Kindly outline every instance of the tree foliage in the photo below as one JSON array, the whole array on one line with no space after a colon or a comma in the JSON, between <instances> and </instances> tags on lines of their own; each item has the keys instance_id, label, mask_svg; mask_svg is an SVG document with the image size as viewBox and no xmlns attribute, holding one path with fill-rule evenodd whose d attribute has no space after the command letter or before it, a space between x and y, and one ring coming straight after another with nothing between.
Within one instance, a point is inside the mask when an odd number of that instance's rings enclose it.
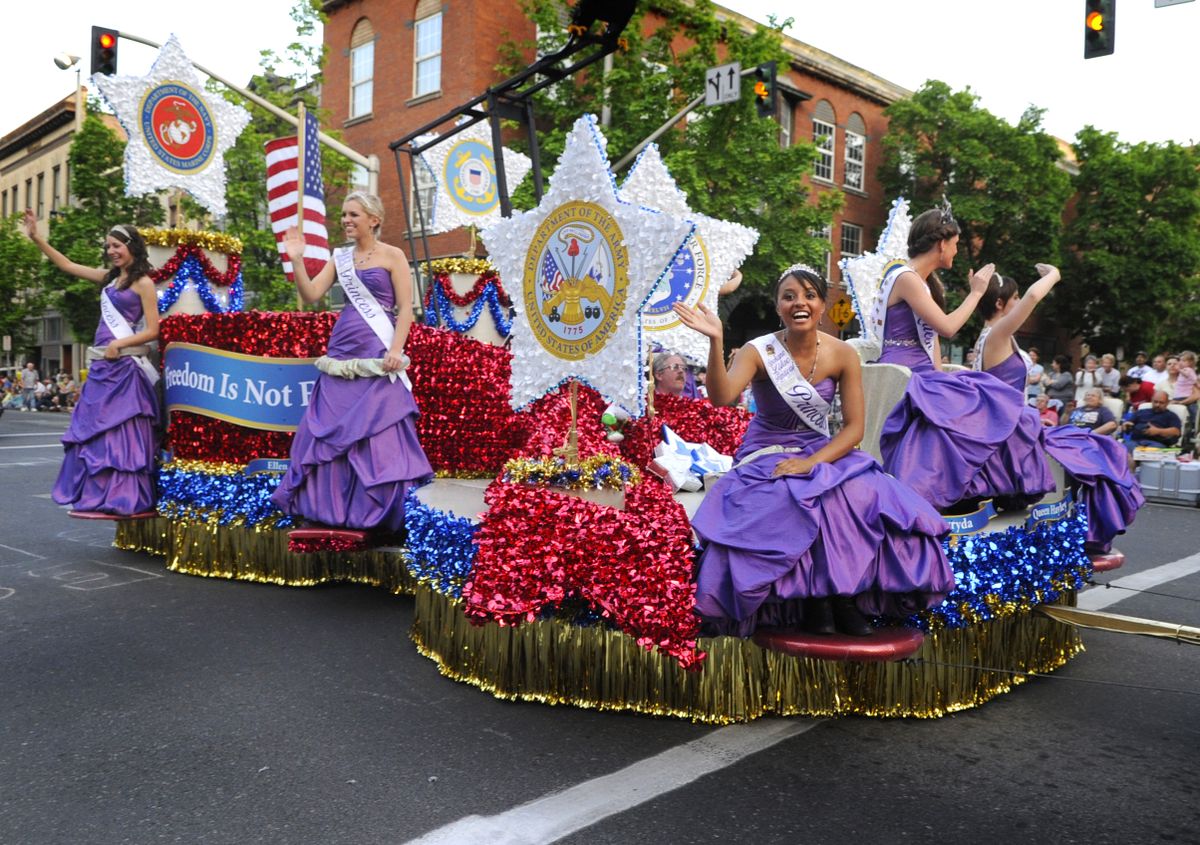
<instances>
[{"instance_id":1,"label":"tree foliage","mask_svg":"<svg viewBox=\"0 0 1200 845\"><path fill-rule=\"evenodd\" d=\"M0 309L0 335L11 336L13 353L28 348L33 340L31 326L26 319L39 313L44 303L41 288L41 253L20 229L21 216L15 214L8 218L0 220L0 267L5 267L5 272L0 274L0 301L7 304Z\"/></svg>"},{"instance_id":2,"label":"tree foliage","mask_svg":"<svg viewBox=\"0 0 1200 845\"><path fill-rule=\"evenodd\" d=\"M769 310L769 288L782 268L802 260L820 267L829 244L812 233L826 227L843 200L839 190L811 195L803 177L810 172L815 150L808 142L780 147L778 123L757 116L750 92L752 81L743 79L743 97L738 103L693 111L686 121L657 140L663 159L695 211L755 227L761 234L755 251L742 267L746 282L723 308L748 295L759 300L760 311ZM710 0L655 0L653 7L667 22L644 36L643 19L650 4L644 1L623 33L629 47L613 55L611 72L603 73L599 64L539 94L535 103L543 168L549 173L564 147L566 133L579 115L589 112L599 115L606 104L612 117L604 129L610 161L617 162L694 97L703 94L706 68L736 60L745 68L775 59L781 69L788 65L781 34L787 23L758 26L752 33L718 20ZM525 0L525 10L543 34L539 44L512 42L504 44L502 73L512 73L524 67L533 48L547 54L568 40L560 19L561 0ZM514 194L514 206L529 208L533 203L528 179ZM525 148L522 138L513 145Z\"/></svg>"},{"instance_id":3,"label":"tree foliage","mask_svg":"<svg viewBox=\"0 0 1200 845\"><path fill-rule=\"evenodd\" d=\"M930 80L910 98L895 102L884 111L889 120L889 132L883 139L883 156L878 175L889 197L902 195L909 198L915 215L948 197L962 230L959 247L963 260L947 275L963 290L969 270L993 261L1001 273L1036 279L1033 264L1057 260L1063 210L1071 192L1070 177L1061 165L1063 156L1056 140L1041 129L1042 110L1030 107L1015 127L983 108L969 88L955 93L944 82Z\"/></svg>"},{"instance_id":4,"label":"tree foliage","mask_svg":"<svg viewBox=\"0 0 1200 845\"><path fill-rule=\"evenodd\" d=\"M1075 214L1066 234L1066 270L1055 305L1058 317L1072 330L1089 338L1095 348L1158 349L1200 346L1200 163L1198 150L1174 144L1121 143L1114 134L1101 132L1089 126L1079 132L1074 146L1080 169L1074 182L1078 195Z\"/></svg>"}]
</instances>

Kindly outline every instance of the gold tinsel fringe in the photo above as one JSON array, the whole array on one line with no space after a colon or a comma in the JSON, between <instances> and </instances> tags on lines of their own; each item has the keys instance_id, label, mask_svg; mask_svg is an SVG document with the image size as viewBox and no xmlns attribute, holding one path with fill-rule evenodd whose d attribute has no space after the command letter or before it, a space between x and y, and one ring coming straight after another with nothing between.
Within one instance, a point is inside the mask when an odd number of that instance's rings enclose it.
<instances>
[{"instance_id":1,"label":"gold tinsel fringe","mask_svg":"<svg viewBox=\"0 0 1200 845\"><path fill-rule=\"evenodd\" d=\"M598 626L584 628L552 619L505 628L493 623L475 626L465 617L458 602L418 584L412 637L420 652L435 661L445 676L472 684L500 698L674 716L710 723L746 722L767 714L823 716L845 715L934 717L980 705L1027 679L1009 672L1046 672L1057 668L1083 649L1075 629L1028 612L962 629L949 629L930 634L913 661L882 663L849 663L801 658L759 648L751 641L726 636L699 641L708 656L700 671L686 672L669 656L642 649L631 636Z\"/></svg>"},{"instance_id":2,"label":"gold tinsel fringe","mask_svg":"<svg viewBox=\"0 0 1200 845\"><path fill-rule=\"evenodd\" d=\"M197 246L210 251L231 255L240 254L243 249L243 242L238 238L221 232L199 231L178 228L166 229L139 227L139 232L148 245L164 247L176 247L180 245Z\"/></svg>"},{"instance_id":3,"label":"gold tinsel fringe","mask_svg":"<svg viewBox=\"0 0 1200 845\"><path fill-rule=\"evenodd\" d=\"M287 530L221 525L213 523L159 518L118 521L114 545L119 548L166 557L168 569L186 574L294 586L311 586L324 583L349 582L381 587L397 594L412 594L416 583L405 566L402 553L398 551L325 552L298 554L288 551Z\"/></svg>"}]
</instances>

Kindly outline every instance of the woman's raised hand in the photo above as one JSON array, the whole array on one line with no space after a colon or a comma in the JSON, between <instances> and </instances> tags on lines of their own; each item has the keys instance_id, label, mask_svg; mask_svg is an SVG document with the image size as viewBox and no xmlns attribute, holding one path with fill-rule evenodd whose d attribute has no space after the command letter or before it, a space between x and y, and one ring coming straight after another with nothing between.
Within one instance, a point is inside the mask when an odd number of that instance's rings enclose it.
<instances>
[{"instance_id":1,"label":"woman's raised hand","mask_svg":"<svg viewBox=\"0 0 1200 845\"><path fill-rule=\"evenodd\" d=\"M34 239L37 233L37 222L36 217L32 209L26 209L24 213L22 222L24 232L30 239Z\"/></svg>"},{"instance_id":2,"label":"woman's raised hand","mask_svg":"<svg viewBox=\"0 0 1200 845\"><path fill-rule=\"evenodd\" d=\"M720 339L723 334L723 328L719 315L701 303L694 308L680 301L674 303L672 307L682 323L686 326L712 339Z\"/></svg>"},{"instance_id":3,"label":"woman's raised hand","mask_svg":"<svg viewBox=\"0 0 1200 845\"><path fill-rule=\"evenodd\" d=\"M993 262L985 265L977 271L972 272L969 281L971 293L977 293L982 296L986 291L989 283L995 271L995 266Z\"/></svg>"},{"instance_id":4,"label":"woman's raised hand","mask_svg":"<svg viewBox=\"0 0 1200 845\"><path fill-rule=\"evenodd\" d=\"M291 226L286 229L283 241L286 253L293 265L302 262L305 248L305 242L297 226Z\"/></svg>"},{"instance_id":5,"label":"woman's raised hand","mask_svg":"<svg viewBox=\"0 0 1200 845\"><path fill-rule=\"evenodd\" d=\"M1056 280L1061 278L1060 270L1053 265L1042 263L1037 263L1035 265L1040 277L1044 278L1053 274Z\"/></svg>"}]
</instances>

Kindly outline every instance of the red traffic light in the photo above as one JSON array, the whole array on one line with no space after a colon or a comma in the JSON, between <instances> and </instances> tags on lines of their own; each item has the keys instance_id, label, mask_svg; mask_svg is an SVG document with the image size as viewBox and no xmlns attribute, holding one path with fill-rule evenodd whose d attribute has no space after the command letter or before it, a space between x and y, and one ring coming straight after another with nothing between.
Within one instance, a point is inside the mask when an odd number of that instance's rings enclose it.
<instances>
[{"instance_id":1,"label":"red traffic light","mask_svg":"<svg viewBox=\"0 0 1200 845\"><path fill-rule=\"evenodd\" d=\"M116 73L117 67L118 43L119 31L97 26L92 26L91 53L91 75L99 74L112 75Z\"/></svg>"},{"instance_id":2,"label":"red traffic light","mask_svg":"<svg viewBox=\"0 0 1200 845\"><path fill-rule=\"evenodd\" d=\"M113 33L106 31L102 31L98 38L98 43L101 48L110 49L116 44L116 38Z\"/></svg>"}]
</instances>

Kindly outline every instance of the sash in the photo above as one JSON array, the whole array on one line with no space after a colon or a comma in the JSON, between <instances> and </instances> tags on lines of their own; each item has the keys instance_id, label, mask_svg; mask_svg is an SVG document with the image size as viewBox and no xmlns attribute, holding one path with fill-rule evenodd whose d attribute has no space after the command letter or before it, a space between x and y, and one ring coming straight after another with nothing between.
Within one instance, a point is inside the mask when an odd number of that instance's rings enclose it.
<instances>
[{"instance_id":1,"label":"sash","mask_svg":"<svg viewBox=\"0 0 1200 845\"><path fill-rule=\"evenodd\" d=\"M134 331L126 319L118 310L109 295L109 287L107 286L101 290L100 307L102 319L115 339L124 339L133 335ZM152 387L160 378L157 370L144 354L120 351L124 353L124 357L133 357ZM139 347L140 351L146 347Z\"/></svg>"},{"instance_id":2,"label":"sash","mask_svg":"<svg viewBox=\"0 0 1200 845\"><path fill-rule=\"evenodd\" d=\"M777 391L787 404L808 427L820 434L829 437L828 419L831 409L829 404L819 395L814 387L803 377L785 346L772 333L749 341L758 351L770 380Z\"/></svg>"},{"instance_id":3,"label":"sash","mask_svg":"<svg viewBox=\"0 0 1200 845\"><path fill-rule=\"evenodd\" d=\"M345 294L348 306L355 308L383 345L385 350L389 350L394 339L395 327L389 314L359 277L353 266L353 247L344 247L333 250L338 282ZM398 377L411 391L411 383L406 374L402 371L398 373L380 373L388 376L394 382Z\"/></svg>"},{"instance_id":4,"label":"sash","mask_svg":"<svg viewBox=\"0 0 1200 845\"><path fill-rule=\"evenodd\" d=\"M872 329L882 351L888 303L892 290L897 279L905 270L912 270L905 261L898 259L885 266L879 293L875 303L871 320ZM936 332L913 311L912 315L917 328L919 341L936 369L938 365L935 355Z\"/></svg>"},{"instance_id":5,"label":"sash","mask_svg":"<svg viewBox=\"0 0 1200 845\"><path fill-rule=\"evenodd\" d=\"M986 339L991 330L991 326L985 326L980 335L974 347L976 357L972 368L977 371L983 371L984 348ZM1014 353L1020 356L1024 363L1027 377L1033 363L1032 360L1013 338L1012 343Z\"/></svg>"}]
</instances>

